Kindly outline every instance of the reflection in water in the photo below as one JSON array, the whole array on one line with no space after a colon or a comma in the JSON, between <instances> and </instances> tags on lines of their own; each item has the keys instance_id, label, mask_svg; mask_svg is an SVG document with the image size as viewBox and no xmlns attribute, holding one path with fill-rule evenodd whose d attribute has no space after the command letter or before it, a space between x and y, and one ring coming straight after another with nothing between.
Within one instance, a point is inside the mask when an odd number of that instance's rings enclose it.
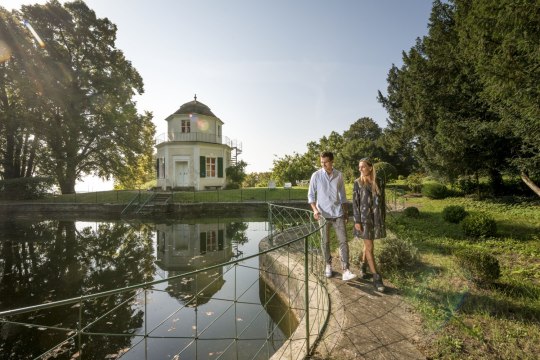
<instances>
[{"instance_id":1,"label":"reflection in water","mask_svg":"<svg viewBox=\"0 0 540 360\"><path fill-rule=\"evenodd\" d=\"M263 358L277 349L295 326L284 321L276 327L272 313L284 313L279 304L266 306L267 312L261 312L260 299L271 297L266 288L259 289L257 259L226 268L217 264L257 252L259 240L266 235L265 223L213 220L200 222L171 221L157 224L129 224L122 222L85 223L72 221L0 221L0 311L80 296L176 276L176 278L157 285L145 293L134 290L107 297L85 301L81 307L70 305L12 317L8 320L65 328L77 328L80 312L86 332L121 334L126 336L84 335L84 358L113 358L122 354L124 359L140 359L151 353L150 358L172 358L198 334L195 347L182 352L182 358L206 358L208 354L221 354L222 358L235 358L238 349L250 359L262 344L254 338L265 338L271 329L278 327L274 337L276 342L263 351ZM66 338L66 331L46 331L42 328L0 323L0 353L2 359L21 359L34 358ZM69 359L78 352L75 337L56 349L53 355L60 359ZM212 339L224 337L237 336L237 345L226 352L227 344ZM180 275L213 266L210 270L184 276ZM157 338L140 341L145 332ZM256 318L245 325L242 319L250 319L255 314Z\"/></svg>"}]
</instances>

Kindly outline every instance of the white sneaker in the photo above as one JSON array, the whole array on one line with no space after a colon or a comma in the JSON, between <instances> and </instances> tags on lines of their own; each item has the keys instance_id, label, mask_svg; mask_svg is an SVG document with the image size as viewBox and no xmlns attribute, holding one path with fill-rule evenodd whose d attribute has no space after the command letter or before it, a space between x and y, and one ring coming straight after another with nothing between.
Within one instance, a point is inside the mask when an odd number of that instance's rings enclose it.
<instances>
[{"instance_id":1,"label":"white sneaker","mask_svg":"<svg viewBox=\"0 0 540 360\"><path fill-rule=\"evenodd\" d=\"M349 270L348 269L344 271L342 275L342 280L344 281L348 281L353 279L357 276Z\"/></svg>"},{"instance_id":2,"label":"white sneaker","mask_svg":"<svg viewBox=\"0 0 540 360\"><path fill-rule=\"evenodd\" d=\"M327 264L326 267L325 272L325 276L328 278L332 277L332 268L330 264Z\"/></svg>"}]
</instances>

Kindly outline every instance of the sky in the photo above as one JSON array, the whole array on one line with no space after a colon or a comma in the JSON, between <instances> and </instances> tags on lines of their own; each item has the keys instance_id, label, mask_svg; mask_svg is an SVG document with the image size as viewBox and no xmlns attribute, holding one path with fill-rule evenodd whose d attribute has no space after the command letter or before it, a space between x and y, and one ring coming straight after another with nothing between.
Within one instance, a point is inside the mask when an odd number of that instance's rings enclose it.
<instances>
[{"instance_id":1,"label":"sky","mask_svg":"<svg viewBox=\"0 0 540 360\"><path fill-rule=\"evenodd\" d=\"M248 164L246 172L270 171L275 160L294 153L306 153L308 141L316 141L334 131L343 134L358 118L371 117L382 129L386 126L387 112L377 100L378 91L386 94L388 72L393 64L401 66L403 52L414 46L417 38L427 34L427 26L432 4L432 0L85 0L86 4L101 18L107 18L117 26L117 46L143 78L145 92L135 98L139 112L149 111L153 114L157 137L167 131L165 118L194 98L208 106L214 114L224 122L223 135L242 144L242 154L238 157ZM89 178L75 186L78 191L112 190L112 183ZM19 9L22 4L46 3L44 1L2 0L0 5L8 9Z\"/></svg>"}]
</instances>

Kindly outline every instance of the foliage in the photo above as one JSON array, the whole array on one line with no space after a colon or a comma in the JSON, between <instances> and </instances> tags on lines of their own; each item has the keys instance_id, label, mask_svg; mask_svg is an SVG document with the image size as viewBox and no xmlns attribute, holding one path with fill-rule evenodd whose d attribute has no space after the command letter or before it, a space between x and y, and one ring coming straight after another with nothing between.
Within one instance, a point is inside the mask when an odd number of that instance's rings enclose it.
<instances>
[{"instance_id":1,"label":"foliage","mask_svg":"<svg viewBox=\"0 0 540 360\"><path fill-rule=\"evenodd\" d=\"M538 77L538 53L532 50L538 41L538 24L539 20L530 18L539 12L540 5L513 6L509 0L500 5L492 0L483 0L473 3L460 0L445 2L437 0L433 3L428 35L418 40L416 45L403 55L403 65L399 68L394 66L389 70L387 95L379 94L379 100L389 113L389 123L385 131L386 142L393 151L412 148L415 156L422 168L451 182L463 175L490 176L491 193L497 195L502 191L502 171L511 171L526 180L526 175L538 171L540 156L538 134L540 130L539 93L534 84ZM513 70L514 58L518 59L517 68ZM521 104L520 111L516 110L516 104ZM511 102L513 106L500 106ZM531 84L526 89L522 84ZM477 40L471 42L471 35ZM526 81L516 81L526 77Z\"/></svg>"},{"instance_id":2,"label":"foliage","mask_svg":"<svg viewBox=\"0 0 540 360\"><path fill-rule=\"evenodd\" d=\"M431 199L443 199L449 196L449 191L445 185L439 183L431 182L423 184L422 189L422 194L427 197Z\"/></svg>"},{"instance_id":3,"label":"foliage","mask_svg":"<svg viewBox=\"0 0 540 360\"><path fill-rule=\"evenodd\" d=\"M415 173L408 175L405 181L406 186L411 190L415 192L419 192L421 189L423 181L423 179L425 175L420 173Z\"/></svg>"},{"instance_id":4,"label":"foliage","mask_svg":"<svg viewBox=\"0 0 540 360\"><path fill-rule=\"evenodd\" d=\"M406 217L413 218L419 218L420 216L420 212L418 208L413 206L408 206L410 207L406 207L403 211L403 213Z\"/></svg>"},{"instance_id":5,"label":"foliage","mask_svg":"<svg viewBox=\"0 0 540 360\"><path fill-rule=\"evenodd\" d=\"M242 184L242 187L246 188L255 187L268 187L268 183L272 178L272 173L270 172L255 172L251 173L247 173L245 178Z\"/></svg>"},{"instance_id":6,"label":"foliage","mask_svg":"<svg viewBox=\"0 0 540 360\"><path fill-rule=\"evenodd\" d=\"M358 163L361 158L369 157L374 161L385 157L385 152L381 145L380 141L382 134L382 130L378 124L372 119L368 117L364 117L359 119L350 126L348 130L344 131L342 138L343 140L342 148L339 153L341 163L338 168L345 172L350 169L351 173L348 178L357 174Z\"/></svg>"},{"instance_id":7,"label":"foliage","mask_svg":"<svg viewBox=\"0 0 540 360\"><path fill-rule=\"evenodd\" d=\"M75 182L88 173L105 179L118 176L120 180L130 176L130 167L137 168L140 161L147 161L153 150L154 127L151 113L138 114L133 96L144 91L142 78L120 50L115 47L117 27L105 18L101 19L81 1L65 2L51 1L44 5L23 6L20 12L15 11L11 14L2 13L2 17L10 19L2 30L13 50L11 57L2 66L3 76L10 89L0 89L6 92L10 106L5 114L9 122L21 122L22 126L12 131L5 132L0 129L0 142L9 142L13 135L18 139L28 139L29 159L35 159L36 164L25 162L26 170L54 177L63 193L74 193ZM43 41L43 46L38 46L30 33L17 18L23 18L30 23ZM13 149L20 145L15 144L8 149ZM34 147L36 156L31 155Z\"/></svg>"},{"instance_id":8,"label":"foliage","mask_svg":"<svg viewBox=\"0 0 540 360\"><path fill-rule=\"evenodd\" d=\"M418 260L418 251L411 241L393 236L390 236L382 241L382 246L377 253L377 262L380 268L383 273L390 273L413 268L416 264Z\"/></svg>"},{"instance_id":9,"label":"foliage","mask_svg":"<svg viewBox=\"0 0 540 360\"><path fill-rule=\"evenodd\" d=\"M442 211L442 216L444 220L449 222L452 223L460 223L468 214L468 213L463 206L457 205L449 205L451 206L446 206Z\"/></svg>"},{"instance_id":10,"label":"foliage","mask_svg":"<svg viewBox=\"0 0 540 360\"><path fill-rule=\"evenodd\" d=\"M465 235L477 238L480 237L488 237L495 236L497 232L497 228L496 221L490 216L484 213L473 213L468 215L462 220L461 224L463 231Z\"/></svg>"},{"instance_id":11,"label":"foliage","mask_svg":"<svg viewBox=\"0 0 540 360\"><path fill-rule=\"evenodd\" d=\"M488 285L499 279L501 273L499 262L496 257L484 251L472 249L462 249L455 252L456 260L458 264L465 272L467 277L476 284L482 286Z\"/></svg>"},{"instance_id":12,"label":"foliage","mask_svg":"<svg viewBox=\"0 0 540 360\"><path fill-rule=\"evenodd\" d=\"M294 186L296 186L298 181L308 179L315 170L310 159L306 154L302 155L295 153L292 155L286 155L282 158L274 160L272 174L275 179L281 184L289 182Z\"/></svg>"},{"instance_id":13,"label":"foliage","mask_svg":"<svg viewBox=\"0 0 540 360\"><path fill-rule=\"evenodd\" d=\"M4 180L0 180L0 197L5 199L14 200L27 200L40 199L44 198L47 193L50 193L54 184L54 179L47 177L22 177L24 178L19 178Z\"/></svg>"},{"instance_id":14,"label":"foliage","mask_svg":"<svg viewBox=\"0 0 540 360\"><path fill-rule=\"evenodd\" d=\"M41 97L36 92L36 84L33 77L19 75L26 73L39 73L41 65L38 54L39 48L34 45L24 29L20 25L20 20L0 6L0 38L2 43L0 53L0 179L12 179L35 176L39 162L38 149L43 145L39 131L38 116L35 111L28 111L28 109L35 109L39 103Z\"/></svg>"},{"instance_id":15,"label":"foliage","mask_svg":"<svg viewBox=\"0 0 540 360\"><path fill-rule=\"evenodd\" d=\"M149 153L138 155L135 161L135 166L120 168L115 177L114 186L114 190L152 189L157 183L156 174L154 165L155 163L155 158L151 152L147 152Z\"/></svg>"},{"instance_id":16,"label":"foliage","mask_svg":"<svg viewBox=\"0 0 540 360\"><path fill-rule=\"evenodd\" d=\"M228 184L228 188L239 188L242 184L246 176L245 169L248 165L244 160L240 160L237 164L227 167L226 171L226 175ZM234 185L233 187L229 186Z\"/></svg>"},{"instance_id":17,"label":"foliage","mask_svg":"<svg viewBox=\"0 0 540 360\"><path fill-rule=\"evenodd\" d=\"M455 0L461 53L466 60L471 62L482 86L480 96L500 117L499 132L511 134L513 141L505 146L509 147L508 160L517 171L534 176L540 175L540 143L537 138L540 131L540 91L537 85L540 80L540 56L537 45L540 41L540 20L538 16L540 5L538 1L523 1L503 0L499 1L481 0L472 2L464 0Z\"/></svg>"}]
</instances>

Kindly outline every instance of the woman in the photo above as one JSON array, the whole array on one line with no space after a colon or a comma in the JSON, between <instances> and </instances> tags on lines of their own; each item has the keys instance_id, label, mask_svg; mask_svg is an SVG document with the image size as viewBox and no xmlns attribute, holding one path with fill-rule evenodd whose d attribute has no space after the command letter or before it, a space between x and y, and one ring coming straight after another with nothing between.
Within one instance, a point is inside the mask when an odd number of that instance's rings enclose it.
<instances>
[{"instance_id":1,"label":"woman","mask_svg":"<svg viewBox=\"0 0 540 360\"><path fill-rule=\"evenodd\" d=\"M375 168L369 158L363 158L359 162L360 177L354 181L353 198L354 233L355 237L362 238L364 242L364 247L360 269L360 277L365 277L368 265L373 277L373 283L376 290L382 292L385 290L381 276L377 271L374 255L374 240L386 237L385 220L385 208L384 183L377 180Z\"/></svg>"}]
</instances>

